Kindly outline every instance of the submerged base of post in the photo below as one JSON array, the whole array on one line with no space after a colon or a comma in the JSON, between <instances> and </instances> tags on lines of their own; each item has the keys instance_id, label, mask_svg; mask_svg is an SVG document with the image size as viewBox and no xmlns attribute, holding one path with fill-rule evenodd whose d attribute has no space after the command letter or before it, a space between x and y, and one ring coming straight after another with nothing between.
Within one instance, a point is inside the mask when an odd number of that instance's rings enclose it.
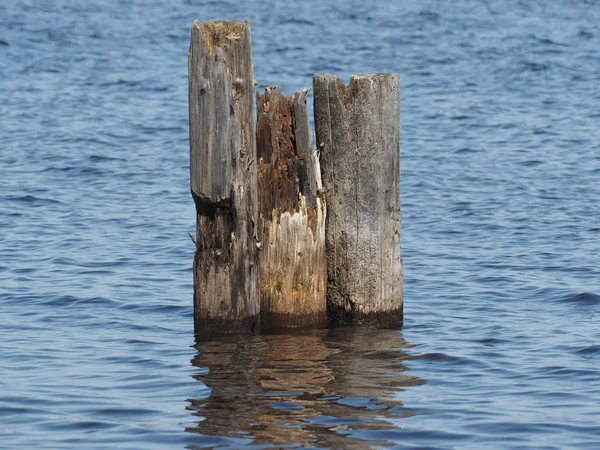
<instances>
[{"instance_id":1,"label":"submerged base of post","mask_svg":"<svg viewBox=\"0 0 600 450\"><path fill-rule=\"evenodd\" d=\"M347 325L365 326L384 329L401 329L403 325L403 308L401 307L396 309L367 313L356 311L342 307L330 297L327 306L327 320L329 325L334 327L339 326L349 326Z\"/></svg>"}]
</instances>

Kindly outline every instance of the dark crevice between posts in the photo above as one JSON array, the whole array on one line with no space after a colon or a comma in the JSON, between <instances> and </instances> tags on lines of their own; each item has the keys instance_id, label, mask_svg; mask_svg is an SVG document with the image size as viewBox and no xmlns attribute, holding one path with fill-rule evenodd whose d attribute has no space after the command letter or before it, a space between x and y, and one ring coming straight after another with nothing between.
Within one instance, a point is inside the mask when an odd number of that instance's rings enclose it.
<instances>
[{"instance_id":1,"label":"dark crevice between posts","mask_svg":"<svg viewBox=\"0 0 600 450\"><path fill-rule=\"evenodd\" d=\"M257 93L257 141L259 208L259 232L261 243L260 268L261 329L266 330L324 326L326 319L326 274L324 246L325 201L319 196L320 176L317 156L313 148L310 135L306 97L307 90L296 93L295 97L282 95L278 86L268 86L263 93Z\"/></svg>"}]
</instances>

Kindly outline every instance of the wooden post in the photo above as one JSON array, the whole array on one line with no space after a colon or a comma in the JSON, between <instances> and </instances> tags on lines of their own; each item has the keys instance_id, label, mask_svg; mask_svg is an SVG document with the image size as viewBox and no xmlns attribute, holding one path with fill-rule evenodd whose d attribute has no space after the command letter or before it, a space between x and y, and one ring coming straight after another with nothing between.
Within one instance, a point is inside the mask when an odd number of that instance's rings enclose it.
<instances>
[{"instance_id":1,"label":"wooden post","mask_svg":"<svg viewBox=\"0 0 600 450\"><path fill-rule=\"evenodd\" d=\"M306 97L307 90L297 92L295 97L282 96L278 86L266 87L264 94L257 93L257 137L259 216L259 234L261 242L260 271L261 325L263 329L287 328L324 325L326 318L325 208L324 202L320 196L321 185L319 164L310 136Z\"/></svg>"},{"instance_id":2,"label":"wooden post","mask_svg":"<svg viewBox=\"0 0 600 450\"><path fill-rule=\"evenodd\" d=\"M196 251L194 261L194 302L195 328L198 335L210 335L238 331L252 331L257 327L259 319L258 274L258 250L256 238L257 210L257 188L255 122L253 103L254 81L251 51L250 23L217 21L206 23L193 23L189 57L189 97L191 189L197 212Z\"/></svg>"},{"instance_id":3,"label":"wooden post","mask_svg":"<svg viewBox=\"0 0 600 450\"><path fill-rule=\"evenodd\" d=\"M327 292L328 316L333 323L363 323L384 327L401 327L403 312L403 280L400 233L401 223L399 192L399 78L397 74L375 74L353 75L347 87L337 76L318 74L313 78L316 138L321 154L322 179L327 201L326 243L328 282Z\"/></svg>"}]
</instances>

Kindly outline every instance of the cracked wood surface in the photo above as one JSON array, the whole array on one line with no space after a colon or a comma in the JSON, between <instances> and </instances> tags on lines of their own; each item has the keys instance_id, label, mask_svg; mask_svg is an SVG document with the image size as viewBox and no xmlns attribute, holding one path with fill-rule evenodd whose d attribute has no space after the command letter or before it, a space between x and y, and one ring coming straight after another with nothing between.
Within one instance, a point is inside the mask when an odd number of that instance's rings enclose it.
<instances>
[{"instance_id":1,"label":"cracked wood surface","mask_svg":"<svg viewBox=\"0 0 600 450\"><path fill-rule=\"evenodd\" d=\"M401 223L399 191L400 185L399 156L399 79L397 74L375 74L353 75L347 87L337 76L317 73L313 79L316 138L321 160L322 177L327 203L327 213L325 239L326 244L328 284L327 289L328 315L331 322L356 324L363 323L385 327L402 326L403 278L400 235Z\"/></svg>"},{"instance_id":2,"label":"cracked wood surface","mask_svg":"<svg viewBox=\"0 0 600 450\"><path fill-rule=\"evenodd\" d=\"M257 143L259 210L259 233L261 242L260 269L261 328L266 329L281 329L308 326L323 326L326 319L326 273L324 240L325 236L325 204L320 195L320 179L319 162L311 142L306 99L307 90L297 92L295 97L282 95L278 86L268 86L263 94L257 92Z\"/></svg>"},{"instance_id":3,"label":"cracked wood surface","mask_svg":"<svg viewBox=\"0 0 600 450\"><path fill-rule=\"evenodd\" d=\"M194 313L196 334L207 336L235 331L253 331L258 327L259 315L258 280L258 249L256 239L256 225L258 221L255 122L253 102L254 80L251 51L250 23L215 21L203 23L197 21L192 25L191 42L188 56L189 66L190 170L192 195L195 201L197 214L196 249L194 260Z\"/></svg>"}]
</instances>

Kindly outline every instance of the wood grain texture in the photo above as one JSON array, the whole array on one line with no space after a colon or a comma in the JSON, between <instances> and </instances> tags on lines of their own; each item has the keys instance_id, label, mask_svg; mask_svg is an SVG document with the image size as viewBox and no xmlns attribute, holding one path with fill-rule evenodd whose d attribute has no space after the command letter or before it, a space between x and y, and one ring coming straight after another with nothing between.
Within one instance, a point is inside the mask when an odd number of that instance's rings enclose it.
<instances>
[{"instance_id":1,"label":"wood grain texture","mask_svg":"<svg viewBox=\"0 0 600 450\"><path fill-rule=\"evenodd\" d=\"M192 27L189 55L189 94L191 191L196 205L197 216L196 249L194 260L194 309L196 334L207 336L235 331L252 331L257 328L259 320L257 222L257 186L254 99L254 80L251 51L251 37L249 23L214 21L203 23L196 21Z\"/></svg>"},{"instance_id":2,"label":"wood grain texture","mask_svg":"<svg viewBox=\"0 0 600 450\"><path fill-rule=\"evenodd\" d=\"M400 112L399 103L399 79L397 74L375 74L353 75L347 87L337 76L318 74L313 77L316 138L321 155L322 179L327 201L326 244L328 283L327 291L328 315L332 323L368 324L384 327L401 327L403 308L403 276L400 252L401 240L399 141Z\"/></svg>"},{"instance_id":3,"label":"wood grain texture","mask_svg":"<svg viewBox=\"0 0 600 450\"><path fill-rule=\"evenodd\" d=\"M259 225L261 245L260 268L261 326L265 330L324 325L326 320L325 204L320 195L320 178L319 163L311 141L306 100L307 90L296 93L295 97L281 95L279 86L268 86L263 94L257 92L257 155L258 161Z\"/></svg>"}]
</instances>

